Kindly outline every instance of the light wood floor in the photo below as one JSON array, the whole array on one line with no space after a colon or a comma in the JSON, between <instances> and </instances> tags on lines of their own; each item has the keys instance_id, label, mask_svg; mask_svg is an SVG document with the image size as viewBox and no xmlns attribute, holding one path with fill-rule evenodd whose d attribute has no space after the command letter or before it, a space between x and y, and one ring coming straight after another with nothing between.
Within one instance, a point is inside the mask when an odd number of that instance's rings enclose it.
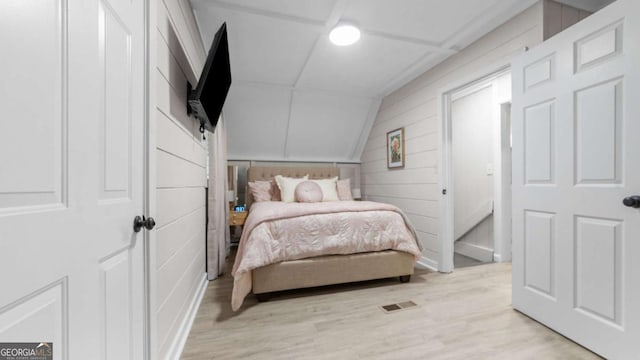
<instances>
[{"instance_id":1,"label":"light wood floor","mask_svg":"<svg viewBox=\"0 0 640 360\"><path fill-rule=\"evenodd\" d=\"M474 259L470 257L462 255L458 253L454 252L454 268L457 269L470 266L475 266L479 265L486 264L479 260Z\"/></svg>"},{"instance_id":2,"label":"light wood floor","mask_svg":"<svg viewBox=\"0 0 640 360\"><path fill-rule=\"evenodd\" d=\"M510 305L511 268L509 264L491 264L458 269L450 275L422 270L417 272L408 284L400 284L396 279L389 279L280 293L267 303L257 303L253 295L249 295L240 311L233 313L230 307L232 279L228 274L210 283L182 355L182 359L400 359L600 359L596 355L512 309ZM418 306L385 314L378 306L407 301L414 301Z\"/></svg>"}]
</instances>

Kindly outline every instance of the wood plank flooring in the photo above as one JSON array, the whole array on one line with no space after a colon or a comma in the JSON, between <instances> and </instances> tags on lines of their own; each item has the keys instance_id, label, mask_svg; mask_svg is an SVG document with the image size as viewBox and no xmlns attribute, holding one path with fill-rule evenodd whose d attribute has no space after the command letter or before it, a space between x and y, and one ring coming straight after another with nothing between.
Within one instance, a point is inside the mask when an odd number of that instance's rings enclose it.
<instances>
[{"instance_id":1,"label":"wood plank flooring","mask_svg":"<svg viewBox=\"0 0 640 360\"><path fill-rule=\"evenodd\" d=\"M483 262L461 254L454 252L454 268L457 269L465 267L481 265L484 264Z\"/></svg>"},{"instance_id":2,"label":"wood plank flooring","mask_svg":"<svg viewBox=\"0 0 640 360\"><path fill-rule=\"evenodd\" d=\"M208 287L182 355L183 360L202 359L491 359L601 359L598 356L514 310L510 307L511 287L511 264L498 263L458 269L449 275L419 269L408 284L402 284L396 279L385 279L359 283L277 293L270 302L258 303L253 295L248 296L242 308L236 313L231 312L230 301L232 278L228 273L210 283ZM418 306L389 313L383 312L379 306L411 300Z\"/></svg>"}]
</instances>

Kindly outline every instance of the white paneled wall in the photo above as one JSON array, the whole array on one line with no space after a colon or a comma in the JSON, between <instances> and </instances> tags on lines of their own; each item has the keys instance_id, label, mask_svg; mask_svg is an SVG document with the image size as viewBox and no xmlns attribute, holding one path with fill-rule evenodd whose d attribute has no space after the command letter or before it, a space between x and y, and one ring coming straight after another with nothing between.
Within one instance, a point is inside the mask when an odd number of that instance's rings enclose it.
<instances>
[{"instance_id":1,"label":"white paneled wall","mask_svg":"<svg viewBox=\"0 0 640 360\"><path fill-rule=\"evenodd\" d=\"M439 134L438 101L438 92L446 85L461 81L500 62L505 62L515 54L542 41L542 3L538 3L461 51L391 94L384 98L362 155L362 191L365 199L390 203L401 207L412 220L425 247L423 252L425 264L436 266L439 257L438 224L438 200L441 195L441 190L438 185ZM400 170L388 170L386 166L386 132L401 127L405 127L405 168Z\"/></svg>"},{"instance_id":2,"label":"white paneled wall","mask_svg":"<svg viewBox=\"0 0 640 360\"><path fill-rule=\"evenodd\" d=\"M193 84L199 75L205 55L186 0L157 0L157 29L155 47L156 70L153 81L157 97L155 118L156 124L156 239L151 244L153 274L155 325L154 350L158 359L177 358L188 330L189 318L205 281L206 183L206 143L202 141L198 130L199 124L186 114L186 92L188 78Z\"/></svg>"}]
</instances>

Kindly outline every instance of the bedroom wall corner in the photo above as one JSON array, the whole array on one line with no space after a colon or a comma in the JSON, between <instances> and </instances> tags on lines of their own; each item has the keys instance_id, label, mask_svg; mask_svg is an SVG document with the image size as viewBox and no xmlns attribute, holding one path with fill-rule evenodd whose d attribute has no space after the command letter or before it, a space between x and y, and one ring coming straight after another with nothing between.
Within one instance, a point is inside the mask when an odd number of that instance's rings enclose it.
<instances>
[{"instance_id":1,"label":"bedroom wall corner","mask_svg":"<svg viewBox=\"0 0 640 360\"><path fill-rule=\"evenodd\" d=\"M442 195L438 183L439 138L438 92L443 86L462 80L499 62L507 62L513 55L542 42L542 4L540 0L529 8L399 89L384 98L368 137L361 159L362 192L365 200L369 200L390 203L401 208L412 221L424 246L423 257L419 265L432 268L437 267L440 254L438 201ZM405 168L397 170L388 170L386 163L386 133L402 126L405 130Z\"/></svg>"},{"instance_id":2,"label":"bedroom wall corner","mask_svg":"<svg viewBox=\"0 0 640 360\"><path fill-rule=\"evenodd\" d=\"M188 0L157 0L153 2L155 27L150 28L150 43L153 70L150 75L151 94L155 93L155 107L151 109L152 120L155 124L155 198L155 240L149 244L150 263L151 309L151 354L157 359L179 359L207 283L205 273L206 196L207 177L206 173L207 145L199 132L199 124L186 113L187 82L196 83L206 55L199 36Z\"/></svg>"}]
</instances>

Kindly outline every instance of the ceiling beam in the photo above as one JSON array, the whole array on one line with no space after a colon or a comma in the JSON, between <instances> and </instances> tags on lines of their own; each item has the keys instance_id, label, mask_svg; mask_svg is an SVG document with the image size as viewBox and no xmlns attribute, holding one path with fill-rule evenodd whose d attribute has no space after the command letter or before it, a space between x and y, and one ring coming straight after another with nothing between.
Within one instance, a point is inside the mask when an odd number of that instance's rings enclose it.
<instances>
[{"instance_id":1,"label":"ceiling beam","mask_svg":"<svg viewBox=\"0 0 640 360\"><path fill-rule=\"evenodd\" d=\"M354 161L361 163L361 156L365 146L369 138L370 131L374 124L382 101L382 97L375 99L371 102L368 112L367 117L363 123L358 141L353 143L355 144L352 149L350 158Z\"/></svg>"},{"instance_id":2,"label":"ceiling beam","mask_svg":"<svg viewBox=\"0 0 640 360\"><path fill-rule=\"evenodd\" d=\"M286 14L274 11L267 10L225 2L226 1L214 0L192 0L192 2L201 4L205 6L213 4L215 6L229 10L266 17L287 21L294 22L318 28L324 28L325 24L324 22L319 20Z\"/></svg>"},{"instance_id":3,"label":"ceiling beam","mask_svg":"<svg viewBox=\"0 0 640 360\"><path fill-rule=\"evenodd\" d=\"M287 14L275 11L266 10L242 5L235 4L219 0L207 0L206 4L213 4L215 6L234 11L286 21L293 22L314 27L323 30L327 33L341 20L344 13L349 4L349 0L338 0L335 2L331 12L324 22L319 20L292 15ZM433 42L417 38L393 34L385 32L368 29L361 29L362 33L383 38L415 44L423 46L433 52L440 52L448 54L452 54L457 51ZM191 0L195 3L200 3L205 4L205 1L201 0Z\"/></svg>"},{"instance_id":4,"label":"ceiling beam","mask_svg":"<svg viewBox=\"0 0 640 360\"><path fill-rule=\"evenodd\" d=\"M387 39L392 40L405 42L414 44L419 45L425 48L431 52L435 52L450 55L457 53L458 51L454 49L448 48L436 43L416 38L405 36L392 34L368 29L363 29L361 33L365 34Z\"/></svg>"},{"instance_id":5,"label":"ceiling beam","mask_svg":"<svg viewBox=\"0 0 640 360\"><path fill-rule=\"evenodd\" d=\"M340 89L330 89L311 87L298 87L294 88L293 86L282 84L264 82L254 81L234 80L232 86L236 85L241 86L253 87L258 88L269 88L269 87L282 89L285 90L294 90L300 92L317 92L333 94L341 94L351 96L355 96L372 100L378 99L379 94L368 93L364 93L359 91L355 91Z\"/></svg>"},{"instance_id":6,"label":"ceiling beam","mask_svg":"<svg viewBox=\"0 0 640 360\"><path fill-rule=\"evenodd\" d=\"M302 67L294 83L294 88L297 88L305 69L307 68L309 61L314 53L317 49L319 44L322 37L326 36L330 30L332 28L337 24L345 10L348 4L348 0L337 0L334 4L332 9L324 24L322 33L318 36L306 57Z\"/></svg>"},{"instance_id":7,"label":"ceiling beam","mask_svg":"<svg viewBox=\"0 0 640 360\"><path fill-rule=\"evenodd\" d=\"M283 147L283 159L287 159L289 156L289 149L288 149L290 133L290 125L291 121L292 113L293 98L295 94L295 92L293 89L290 91L290 95L288 108L288 112L285 131L285 137Z\"/></svg>"},{"instance_id":8,"label":"ceiling beam","mask_svg":"<svg viewBox=\"0 0 640 360\"><path fill-rule=\"evenodd\" d=\"M380 92L382 96L386 96L422 74L448 56L447 54L431 52L428 52L401 71L383 86Z\"/></svg>"},{"instance_id":9,"label":"ceiling beam","mask_svg":"<svg viewBox=\"0 0 640 360\"><path fill-rule=\"evenodd\" d=\"M341 20L344 13L349 3L349 0L337 0L334 5L330 14L325 22L325 28L327 32L331 29Z\"/></svg>"}]
</instances>

